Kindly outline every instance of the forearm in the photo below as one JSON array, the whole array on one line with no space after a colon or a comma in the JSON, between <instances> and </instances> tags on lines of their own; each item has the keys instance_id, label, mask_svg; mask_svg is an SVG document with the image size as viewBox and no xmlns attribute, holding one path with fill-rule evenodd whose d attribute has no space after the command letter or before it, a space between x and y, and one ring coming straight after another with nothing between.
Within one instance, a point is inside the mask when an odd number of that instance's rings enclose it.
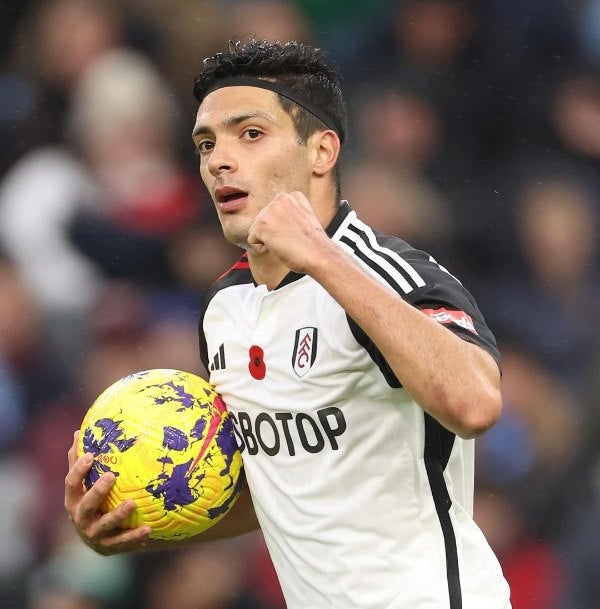
<instances>
[{"instance_id":1,"label":"forearm","mask_svg":"<svg viewBox=\"0 0 600 609\"><path fill-rule=\"evenodd\" d=\"M412 395L419 405L447 428L462 437L474 437L492 425L500 413L499 369L493 358L482 349L463 340L435 321L415 308L390 289L365 273L340 247L334 246L323 253L307 272L326 289L373 340L406 390Z\"/></svg>"}]
</instances>

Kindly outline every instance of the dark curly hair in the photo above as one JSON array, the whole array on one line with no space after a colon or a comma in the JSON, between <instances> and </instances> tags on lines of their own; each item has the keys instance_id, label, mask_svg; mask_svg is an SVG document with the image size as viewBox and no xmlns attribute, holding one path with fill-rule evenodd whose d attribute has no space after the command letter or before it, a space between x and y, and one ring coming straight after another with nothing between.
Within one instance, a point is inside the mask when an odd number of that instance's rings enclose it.
<instances>
[{"instance_id":1,"label":"dark curly hair","mask_svg":"<svg viewBox=\"0 0 600 609\"><path fill-rule=\"evenodd\" d=\"M252 39L244 43L240 41L230 41L228 50L204 59L202 72L197 76L194 86L194 96L201 103L204 98L220 81L234 77L251 77L269 80L281 85L299 99L304 100L309 107L317 109L320 116L326 117L325 122L301 105L280 94L278 98L282 107L291 117L300 142L304 144L314 132L333 126L341 141L345 140L347 128L347 115L338 72L332 64L328 63L322 50L293 41L284 43Z\"/></svg>"}]
</instances>

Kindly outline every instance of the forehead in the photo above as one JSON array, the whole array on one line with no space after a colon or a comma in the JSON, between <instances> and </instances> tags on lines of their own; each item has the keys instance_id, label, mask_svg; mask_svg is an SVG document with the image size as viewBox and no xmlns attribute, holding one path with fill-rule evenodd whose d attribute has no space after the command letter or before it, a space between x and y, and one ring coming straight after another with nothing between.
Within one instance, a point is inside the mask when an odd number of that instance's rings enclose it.
<instances>
[{"instance_id":1,"label":"forehead","mask_svg":"<svg viewBox=\"0 0 600 609\"><path fill-rule=\"evenodd\" d=\"M285 124L286 119L291 122L290 117L281 106L275 93L269 90L248 86L233 86L231 87L223 87L212 92L204 98L198 109L196 121L196 126L202 126L214 128L220 126L237 117L244 116L262 116L269 119L278 124Z\"/></svg>"}]
</instances>

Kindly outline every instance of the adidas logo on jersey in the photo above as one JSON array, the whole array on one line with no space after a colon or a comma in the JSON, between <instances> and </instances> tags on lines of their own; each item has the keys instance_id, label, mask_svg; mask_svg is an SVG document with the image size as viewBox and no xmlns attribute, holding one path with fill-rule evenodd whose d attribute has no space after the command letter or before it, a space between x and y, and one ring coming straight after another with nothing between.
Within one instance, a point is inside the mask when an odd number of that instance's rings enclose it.
<instances>
[{"instance_id":1,"label":"adidas logo on jersey","mask_svg":"<svg viewBox=\"0 0 600 609\"><path fill-rule=\"evenodd\" d=\"M221 344L217 352L214 356L209 368L211 372L217 370L222 370L226 368L224 344Z\"/></svg>"}]
</instances>

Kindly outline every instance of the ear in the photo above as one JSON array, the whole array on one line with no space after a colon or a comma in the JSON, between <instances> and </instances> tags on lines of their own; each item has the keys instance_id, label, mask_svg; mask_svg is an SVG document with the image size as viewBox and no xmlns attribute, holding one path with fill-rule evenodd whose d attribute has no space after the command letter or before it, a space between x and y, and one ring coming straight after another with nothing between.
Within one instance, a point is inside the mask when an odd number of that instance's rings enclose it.
<instances>
[{"instance_id":1,"label":"ear","mask_svg":"<svg viewBox=\"0 0 600 609\"><path fill-rule=\"evenodd\" d=\"M313 173L318 176L323 176L332 170L336 164L339 155L341 143L338 136L333 130L325 130L327 131L317 132L310 137L310 142L313 152Z\"/></svg>"}]
</instances>

